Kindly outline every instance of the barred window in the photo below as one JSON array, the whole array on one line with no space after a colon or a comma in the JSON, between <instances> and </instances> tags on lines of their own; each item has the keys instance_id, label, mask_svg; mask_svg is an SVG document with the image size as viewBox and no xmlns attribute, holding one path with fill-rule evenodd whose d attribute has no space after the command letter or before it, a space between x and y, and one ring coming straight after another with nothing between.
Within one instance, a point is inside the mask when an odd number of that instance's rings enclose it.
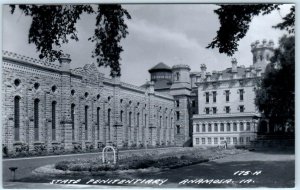
<instances>
[{"instance_id":1,"label":"barred window","mask_svg":"<svg viewBox=\"0 0 300 190\"><path fill-rule=\"evenodd\" d=\"M39 104L40 100L39 99L35 99L34 102L34 139L35 141L39 141Z\"/></svg>"},{"instance_id":2,"label":"barred window","mask_svg":"<svg viewBox=\"0 0 300 190\"><path fill-rule=\"evenodd\" d=\"M53 101L52 104L52 140L56 140L56 101Z\"/></svg>"},{"instance_id":3,"label":"barred window","mask_svg":"<svg viewBox=\"0 0 300 190\"><path fill-rule=\"evenodd\" d=\"M100 107L97 107L97 140L100 140ZM121 119L122 121L122 117L121 115Z\"/></svg>"},{"instance_id":4,"label":"barred window","mask_svg":"<svg viewBox=\"0 0 300 190\"><path fill-rule=\"evenodd\" d=\"M74 142L75 138L75 104L72 104L71 107L71 114L72 128L72 139Z\"/></svg>"},{"instance_id":5,"label":"barred window","mask_svg":"<svg viewBox=\"0 0 300 190\"><path fill-rule=\"evenodd\" d=\"M17 95L14 99L14 139L15 141L19 141L20 139L20 134L19 136L20 128L20 97L18 96Z\"/></svg>"}]
</instances>

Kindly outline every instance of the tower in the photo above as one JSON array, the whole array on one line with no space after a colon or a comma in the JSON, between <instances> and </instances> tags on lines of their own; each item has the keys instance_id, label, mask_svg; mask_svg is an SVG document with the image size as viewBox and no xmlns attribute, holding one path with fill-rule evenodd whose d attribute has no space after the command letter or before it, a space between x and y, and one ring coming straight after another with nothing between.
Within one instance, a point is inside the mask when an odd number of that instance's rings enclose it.
<instances>
[{"instance_id":1,"label":"tower","mask_svg":"<svg viewBox=\"0 0 300 190\"><path fill-rule=\"evenodd\" d=\"M188 65L184 65L180 64L181 65L174 65L172 68L172 85L170 89L170 94L174 96L175 102L175 135L174 133L175 139L175 144L180 146L184 145L185 146L189 146L191 142L191 140L190 142L191 136L190 131L192 130L191 127L191 115L190 103L191 89L190 68Z\"/></svg>"},{"instance_id":2,"label":"tower","mask_svg":"<svg viewBox=\"0 0 300 190\"><path fill-rule=\"evenodd\" d=\"M265 39L260 43L257 39L257 41L251 44L251 51L253 55L253 65L255 69L259 69L258 68L262 69L262 71L263 73L267 65L270 61L270 59L274 54L274 42L271 40L270 39L268 43L266 39Z\"/></svg>"}]
</instances>

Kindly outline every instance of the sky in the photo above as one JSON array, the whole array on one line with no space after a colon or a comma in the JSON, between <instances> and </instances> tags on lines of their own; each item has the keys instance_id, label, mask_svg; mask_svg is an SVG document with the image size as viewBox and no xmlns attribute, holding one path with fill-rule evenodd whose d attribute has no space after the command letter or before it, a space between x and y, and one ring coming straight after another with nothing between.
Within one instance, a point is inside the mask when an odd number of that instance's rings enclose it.
<instances>
[{"instance_id":1,"label":"sky","mask_svg":"<svg viewBox=\"0 0 300 190\"><path fill-rule=\"evenodd\" d=\"M219 25L218 16L212 11L219 7L212 4L126 4L122 6L128 10L132 18L131 20L125 20L128 26L129 36L121 41L124 50L121 54L121 81L139 86L145 83L150 77L148 70L159 62L163 62L170 66L177 64L184 64L189 65L192 71L200 71L200 64L206 64L207 71L222 70L231 67L231 57L219 53L217 49L207 49L206 47L216 35ZM281 11L274 11L269 15L253 17L249 30L246 35L239 43L238 51L232 56L238 60L238 65L250 66L252 63L252 57L250 45L253 41L266 39L274 41L277 46L278 40L285 32L271 27L282 21L282 18L289 12L290 4L281 5ZM35 58L39 57L33 44L28 44L28 33L31 21L31 17L25 17L21 12L17 11L12 15L8 6L3 5L3 50L9 51ZM97 63L91 56L94 44L86 39L93 35L95 23L95 15L83 15L77 25L79 40L78 42L73 41L62 46L64 53L70 54L72 60L71 64L71 68L83 67L86 64ZM99 70L108 76L110 69L101 67Z\"/></svg>"}]
</instances>

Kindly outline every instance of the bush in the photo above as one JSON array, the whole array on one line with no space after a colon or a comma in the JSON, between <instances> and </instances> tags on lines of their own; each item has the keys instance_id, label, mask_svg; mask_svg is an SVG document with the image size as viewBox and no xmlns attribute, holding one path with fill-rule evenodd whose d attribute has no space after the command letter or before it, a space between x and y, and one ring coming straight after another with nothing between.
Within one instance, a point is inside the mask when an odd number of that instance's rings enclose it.
<instances>
[{"instance_id":1,"label":"bush","mask_svg":"<svg viewBox=\"0 0 300 190\"><path fill-rule=\"evenodd\" d=\"M69 166L69 163L71 162L67 161L62 161L55 164L55 169L61 170L65 171L68 170Z\"/></svg>"}]
</instances>

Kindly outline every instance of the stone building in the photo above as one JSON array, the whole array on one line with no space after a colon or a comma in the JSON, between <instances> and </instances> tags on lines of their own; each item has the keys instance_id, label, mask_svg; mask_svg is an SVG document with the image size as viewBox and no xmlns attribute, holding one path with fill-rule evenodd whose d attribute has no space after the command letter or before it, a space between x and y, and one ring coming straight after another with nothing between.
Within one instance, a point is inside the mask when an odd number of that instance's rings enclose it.
<instances>
[{"instance_id":1,"label":"stone building","mask_svg":"<svg viewBox=\"0 0 300 190\"><path fill-rule=\"evenodd\" d=\"M173 96L155 91L153 82L148 82L143 88L122 82L119 77L107 78L99 72L94 64L86 64L83 68L70 69L71 59L67 55L60 58L59 63L49 63L5 51L3 55L2 76L2 106L3 110L2 121L2 142L9 152L14 152L16 148L25 145L31 150L38 148L42 146L49 151L56 149L72 150L76 148L85 149L93 149L106 144L114 144L120 147L173 146L180 144L176 140L175 135L176 134L174 100Z\"/></svg>"},{"instance_id":2,"label":"stone building","mask_svg":"<svg viewBox=\"0 0 300 190\"><path fill-rule=\"evenodd\" d=\"M13 152L22 145L26 145L31 151L43 145L48 152L57 149L71 150L76 149L94 149L109 144L114 144L119 147L191 146L217 146L225 141L230 145L244 145L255 139L257 131L263 130L270 131L267 121L264 127L258 128L258 120L260 116L255 107L254 102L256 83L262 76L269 60L273 54L274 42L263 40L262 43L256 42L251 45L253 57L253 65L247 68L238 65L236 60L232 59L232 67L222 71L206 72L206 66L202 64L199 72L190 72L189 65L179 64L171 67L161 62L149 70L151 80L140 87L121 82L119 77L107 78L99 72L94 64L86 64L82 68L70 69L71 60L68 55L61 57L58 63L49 63L5 51L3 53L2 78L2 103L4 112L2 118L2 142L9 152Z\"/></svg>"},{"instance_id":3,"label":"stone building","mask_svg":"<svg viewBox=\"0 0 300 190\"><path fill-rule=\"evenodd\" d=\"M199 113L193 116L193 146L217 146L224 143L228 145L246 145L256 138L257 132L261 130L269 130L269 125L257 127L260 116L254 104L256 86L264 72L269 60L273 56L274 46L273 41L269 41L263 40L262 43L256 42L251 44L251 49L253 56L253 65L247 68L244 65L238 66L236 58L232 60L232 67L222 71L206 72L206 66L201 64L201 74L197 75L195 84L198 88L198 108Z\"/></svg>"}]
</instances>

